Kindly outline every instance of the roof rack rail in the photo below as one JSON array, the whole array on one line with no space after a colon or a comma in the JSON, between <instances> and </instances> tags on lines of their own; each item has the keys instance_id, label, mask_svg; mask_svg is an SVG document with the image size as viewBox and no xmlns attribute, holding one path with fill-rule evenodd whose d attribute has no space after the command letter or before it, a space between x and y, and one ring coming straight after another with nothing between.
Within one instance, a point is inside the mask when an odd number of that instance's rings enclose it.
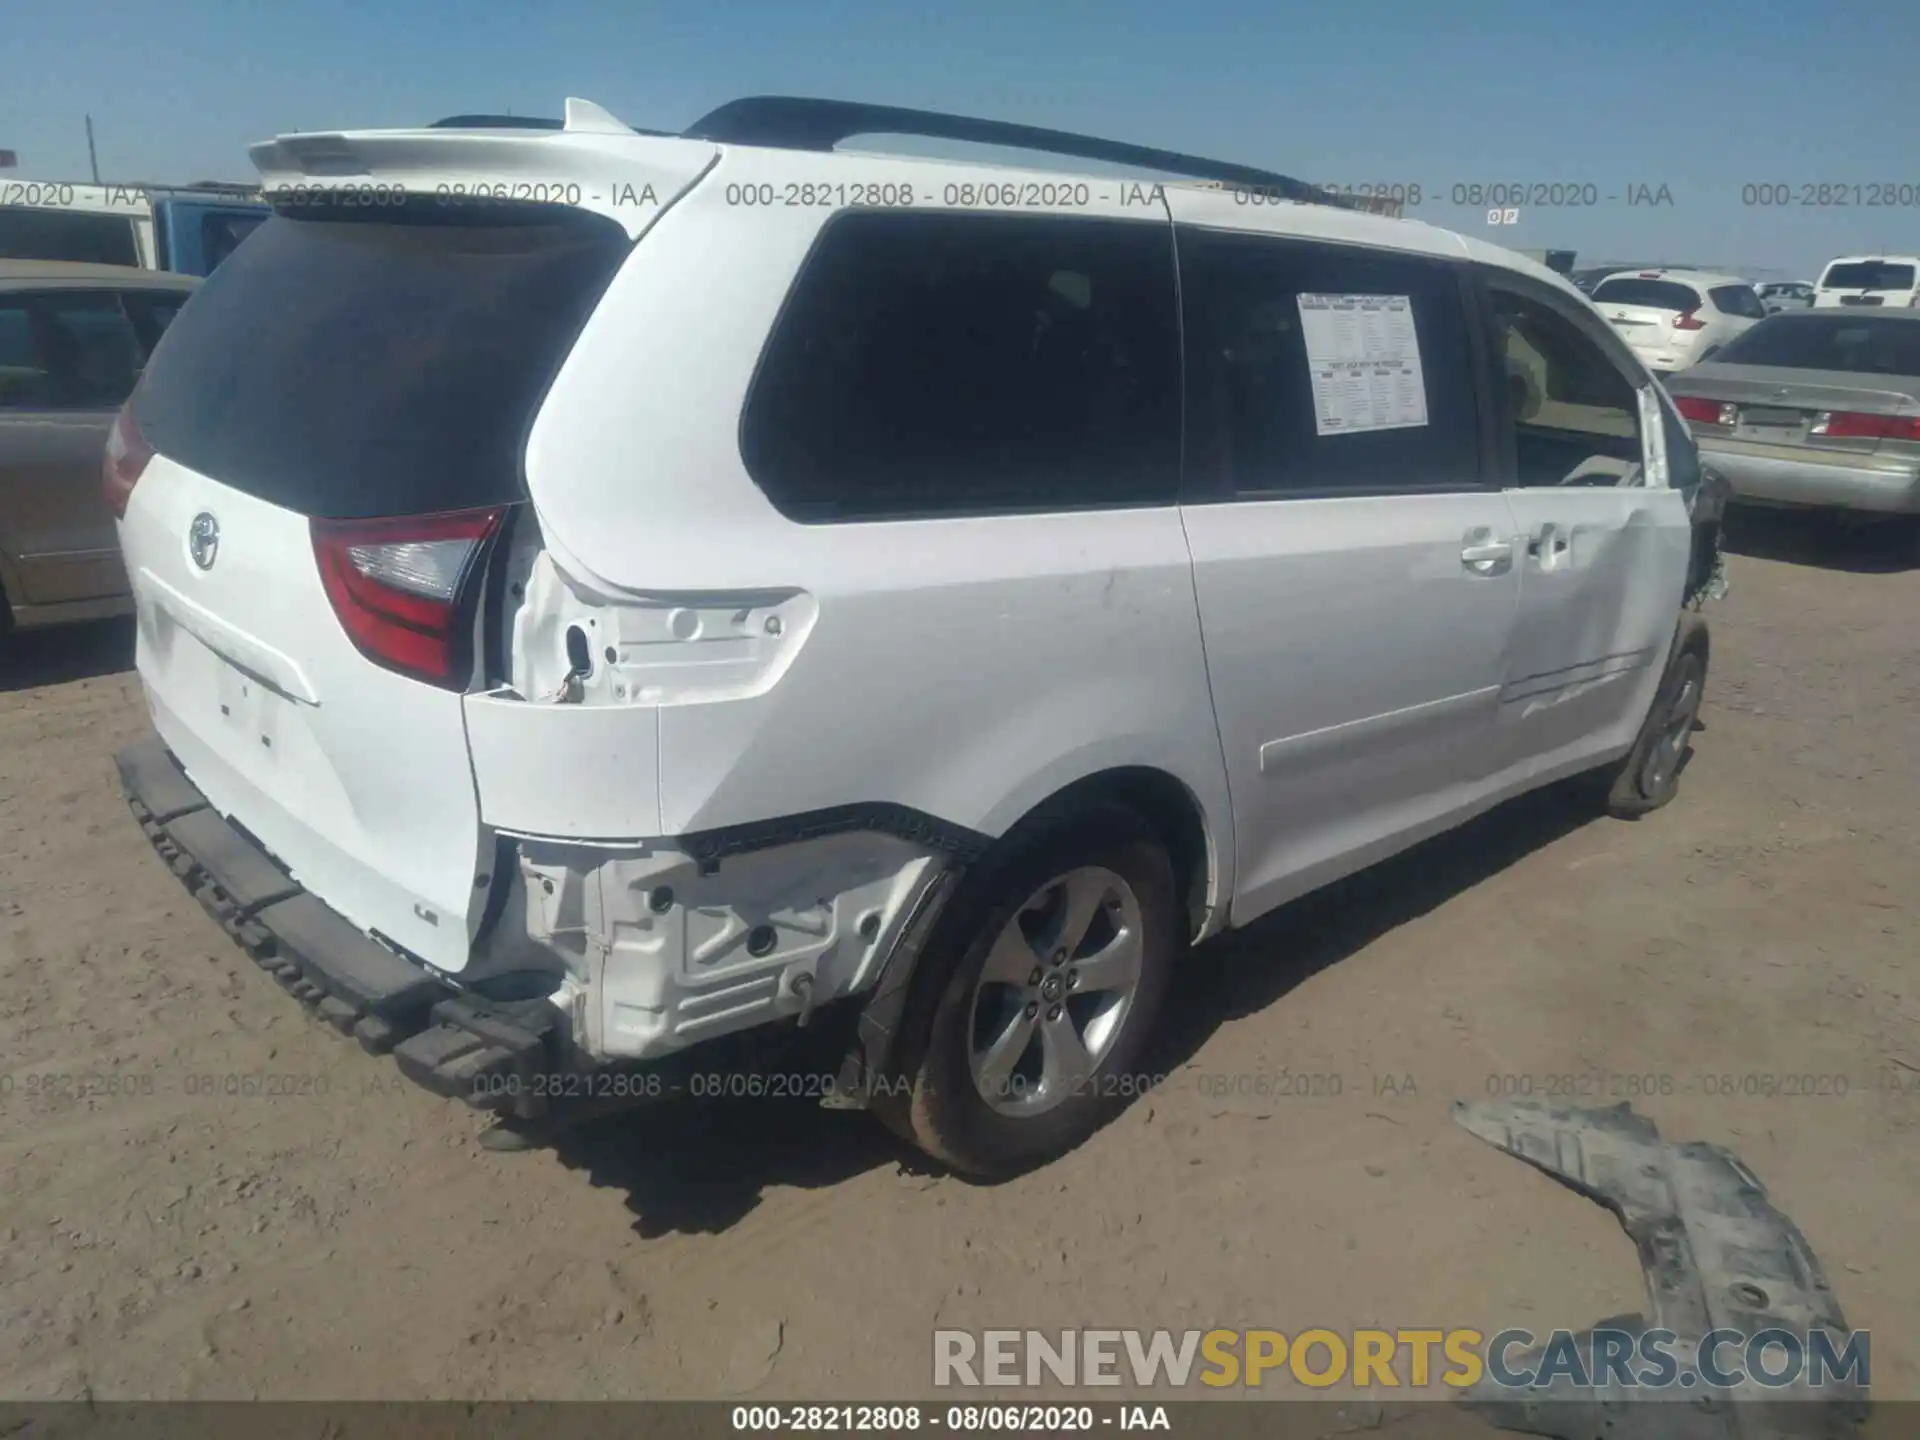
<instances>
[{"instance_id":1,"label":"roof rack rail","mask_svg":"<svg viewBox=\"0 0 1920 1440\"><path fill-rule=\"evenodd\" d=\"M568 120L549 117L518 116L485 114L465 114L448 117L434 122L427 128L440 129L506 129L560 131L567 129ZM630 126L617 122L623 130L637 135L663 138L678 138L676 132ZM580 102L568 102L576 106Z\"/></svg>"},{"instance_id":2,"label":"roof rack rail","mask_svg":"<svg viewBox=\"0 0 1920 1440\"><path fill-rule=\"evenodd\" d=\"M1292 178L1258 168L1061 131L929 111L836 100L782 96L755 96L732 101L707 114L685 132L686 139L829 152L841 141L857 135L901 134L999 146L1135 167L1197 179L1243 185L1285 199L1356 209L1374 208Z\"/></svg>"}]
</instances>

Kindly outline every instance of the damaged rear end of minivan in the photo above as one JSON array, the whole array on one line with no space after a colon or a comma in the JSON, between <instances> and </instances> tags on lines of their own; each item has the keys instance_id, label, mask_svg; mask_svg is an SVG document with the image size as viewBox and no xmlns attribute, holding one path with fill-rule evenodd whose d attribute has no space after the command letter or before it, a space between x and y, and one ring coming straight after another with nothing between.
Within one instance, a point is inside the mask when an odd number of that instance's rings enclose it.
<instances>
[{"instance_id":1,"label":"damaged rear end of minivan","mask_svg":"<svg viewBox=\"0 0 1920 1440\"><path fill-rule=\"evenodd\" d=\"M609 1034L600 1000L610 905L655 943L674 888L697 892L703 857L633 848L660 831L656 742L638 691L624 704L581 705L583 684L618 647L549 555L526 467L530 433L557 385L605 386L606 375L566 375L573 347L653 221L713 166L719 151L700 142L640 138L570 104L567 129L549 133L370 132L283 137L253 152L277 211L175 320L115 427L104 470L137 609L137 666L154 733L117 757L127 796L155 848L256 960L329 1021L431 1088L526 1117L567 1089L554 1078L683 1050L703 1035L692 1005L668 1033ZM618 899L602 894L606 863L626 859L629 884ZM891 892L901 866L877 863L874 893ZM674 633L682 612L641 608ZM728 1031L724 995L708 1030Z\"/></svg>"}]
</instances>

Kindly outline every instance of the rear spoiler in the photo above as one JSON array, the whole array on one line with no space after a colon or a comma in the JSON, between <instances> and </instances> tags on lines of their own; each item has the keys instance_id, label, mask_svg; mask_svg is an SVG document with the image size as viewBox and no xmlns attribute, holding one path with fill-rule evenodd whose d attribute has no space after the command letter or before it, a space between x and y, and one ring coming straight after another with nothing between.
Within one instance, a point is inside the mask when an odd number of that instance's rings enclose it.
<instances>
[{"instance_id":1,"label":"rear spoiler","mask_svg":"<svg viewBox=\"0 0 1920 1440\"><path fill-rule=\"evenodd\" d=\"M570 97L562 122L507 116L456 116L420 129L291 133L250 147L249 156L260 175L265 198L282 207L331 204L365 210L369 218L406 197L459 209L514 202L557 203L604 214L636 236L716 162L721 151L715 143L637 131L592 102Z\"/></svg>"}]
</instances>

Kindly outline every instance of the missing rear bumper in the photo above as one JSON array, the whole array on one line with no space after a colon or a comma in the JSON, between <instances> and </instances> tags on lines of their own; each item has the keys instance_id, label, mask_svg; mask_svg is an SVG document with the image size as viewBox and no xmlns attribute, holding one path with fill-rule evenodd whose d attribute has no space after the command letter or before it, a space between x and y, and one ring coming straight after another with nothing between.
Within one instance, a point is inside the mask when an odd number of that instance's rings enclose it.
<instances>
[{"instance_id":1,"label":"missing rear bumper","mask_svg":"<svg viewBox=\"0 0 1920 1440\"><path fill-rule=\"evenodd\" d=\"M568 1040L562 1013L543 1000L498 1006L466 994L373 940L296 883L247 835L215 812L156 736L120 751L115 760L131 811L168 867L244 952L318 1017L377 1056L391 1052L404 1075L430 1091L528 1119L543 1114L556 1087L551 1077L581 1068Z\"/></svg>"},{"instance_id":2,"label":"missing rear bumper","mask_svg":"<svg viewBox=\"0 0 1920 1440\"><path fill-rule=\"evenodd\" d=\"M902 910L898 935L877 930L861 944L881 952L880 977L867 997L826 995L815 1017L775 1016L650 1059L608 1059L589 1052L566 1010L544 997L510 1001L483 999L370 937L299 885L246 833L217 813L157 737L149 737L115 756L123 788L140 827L171 870L244 952L318 1017L377 1056L390 1054L405 1077L430 1092L521 1121L619 1108L679 1093L811 1096L828 1105L862 1107L886 1061L914 955L952 875L938 872Z\"/></svg>"}]
</instances>

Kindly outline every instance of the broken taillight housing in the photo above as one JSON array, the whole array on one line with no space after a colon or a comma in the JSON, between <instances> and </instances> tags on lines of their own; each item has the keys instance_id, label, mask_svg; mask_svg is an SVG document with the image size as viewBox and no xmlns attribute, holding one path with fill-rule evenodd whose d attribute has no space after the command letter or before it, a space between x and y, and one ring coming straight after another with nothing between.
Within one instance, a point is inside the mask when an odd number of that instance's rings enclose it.
<instances>
[{"instance_id":1,"label":"broken taillight housing","mask_svg":"<svg viewBox=\"0 0 1920 1440\"><path fill-rule=\"evenodd\" d=\"M1699 320L1696 311L1690 310L1677 315L1673 321L1673 328L1683 331L1698 331L1706 328L1706 322Z\"/></svg>"},{"instance_id":2,"label":"broken taillight housing","mask_svg":"<svg viewBox=\"0 0 1920 1440\"><path fill-rule=\"evenodd\" d=\"M384 668L451 690L465 688L484 557L506 514L503 506L432 515L368 520L312 519L310 532L323 585L338 619L360 652Z\"/></svg>"},{"instance_id":3,"label":"broken taillight housing","mask_svg":"<svg viewBox=\"0 0 1920 1440\"><path fill-rule=\"evenodd\" d=\"M140 431L129 406L120 410L109 433L102 466L102 486L107 505L116 520L124 518L133 489L155 453Z\"/></svg>"}]
</instances>

